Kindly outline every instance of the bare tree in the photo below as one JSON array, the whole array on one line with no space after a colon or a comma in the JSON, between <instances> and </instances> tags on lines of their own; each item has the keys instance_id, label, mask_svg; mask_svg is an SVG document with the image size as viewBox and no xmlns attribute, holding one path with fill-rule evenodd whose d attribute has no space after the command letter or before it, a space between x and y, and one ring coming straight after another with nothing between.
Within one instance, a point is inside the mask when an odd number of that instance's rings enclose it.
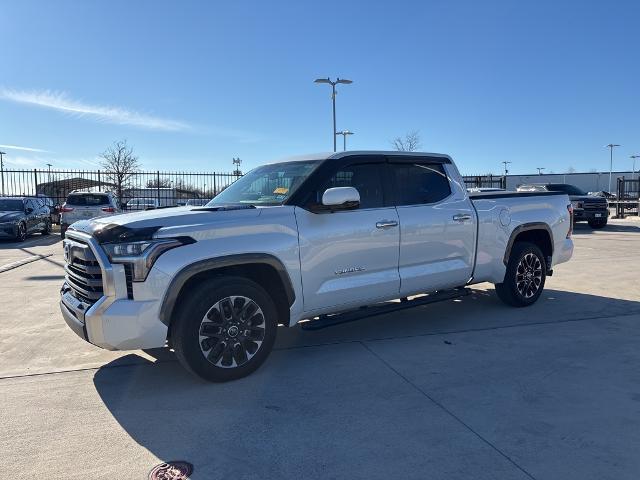
<instances>
[{"instance_id":1,"label":"bare tree","mask_svg":"<svg viewBox=\"0 0 640 480\"><path fill-rule=\"evenodd\" d=\"M100 156L102 158L101 167L105 169L106 175L116 187L119 200L122 202L123 196L123 187L132 176L140 167L138 157L134 155L132 148L128 146L126 140L122 140L113 143L113 145L107 148Z\"/></svg>"},{"instance_id":2,"label":"bare tree","mask_svg":"<svg viewBox=\"0 0 640 480\"><path fill-rule=\"evenodd\" d=\"M172 181L168 178L155 178L147 181L146 186L146 188L170 188L171 186Z\"/></svg>"},{"instance_id":3,"label":"bare tree","mask_svg":"<svg viewBox=\"0 0 640 480\"><path fill-rule=\"evenodd\" d=\"M567 173L572 174L572 173L576 173L576 169L572 166L570 166L567 171Z\"/></svg>"},{"instance_id":4,"label":"bare tree","mask_svg":"<svg viewBox=\"0 0 640 480\"><path fill-rule=\"evenodd\" d=\"M408 133L403 137L396 137L391 143L394 148L399 151L405 151L410 152L418 150L421 146L421 140L420 136L419 131L415 130Z\"/></svg>"}]
</instances>

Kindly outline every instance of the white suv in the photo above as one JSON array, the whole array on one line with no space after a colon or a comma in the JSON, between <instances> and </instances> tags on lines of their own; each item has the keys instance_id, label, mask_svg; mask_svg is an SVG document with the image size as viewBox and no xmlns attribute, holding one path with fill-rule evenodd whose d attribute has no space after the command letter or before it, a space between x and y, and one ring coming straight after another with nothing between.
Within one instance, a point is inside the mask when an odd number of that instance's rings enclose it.
<instances>
[{"instance_id":1,"label":"white suv","mask_svg":"<svg viewBox=\"0 0 640 480\"><path fill-rule=\"evenodd\" d=\"M63 238L68 227L73 223L79 220L86 220L92 218L113 215L121 212L119 204L116 196L111 192L80 192L74 191L69 194L66 201L60 209L60 216L61 234Z\"/></svg>"}]
</instances>

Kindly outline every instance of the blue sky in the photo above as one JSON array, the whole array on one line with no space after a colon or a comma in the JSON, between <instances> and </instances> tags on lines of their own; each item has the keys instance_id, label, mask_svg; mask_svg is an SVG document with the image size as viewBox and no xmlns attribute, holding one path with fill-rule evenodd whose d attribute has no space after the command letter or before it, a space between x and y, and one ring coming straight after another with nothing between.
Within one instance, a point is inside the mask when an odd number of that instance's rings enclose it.
<instances>
[{"instance_id":1,"label":"blue sky","mask_svg":"<svg viewBox=\"0 0 640 480\"><path fill-rule=\"evenodd\" d=\"M623 144L615 153L614 170L630 170L629 154L640 154L640 2L624 1L414 1L356 2L258 1L40 1L18 0L3 2L0 13L0 146L9 167L54 167L93 168L97 155L115 140L126 138L148 170L232 170L231 157L242 157L244 170L284 156L332 149L330 87L312 83L316 77L341 76L355 82L340 88L337 98L338 130L351 129L350 149L390 149L390 139L415 129L421 132L422 150L452 154L464 173L500 172L502 160L512 161L511 173L531 173L540 165L550 171L608 169L608 142Z\"/></svg>"}]
</instances>

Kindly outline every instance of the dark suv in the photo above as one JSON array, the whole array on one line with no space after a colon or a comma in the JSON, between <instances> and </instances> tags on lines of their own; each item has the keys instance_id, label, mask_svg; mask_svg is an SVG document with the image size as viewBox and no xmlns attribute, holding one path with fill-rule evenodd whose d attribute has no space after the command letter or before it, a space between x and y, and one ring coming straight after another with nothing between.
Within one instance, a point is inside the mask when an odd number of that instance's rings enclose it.
<instances>
[{"instance_id":1,"label":"dark suv","mask_svg":"<svg viewBox=\"0 0 640 480\"><path fill-rule=\"evenodd\" d=\"M0 197L0 238L9 238L24 241L30 233L37 233L48 234L51 230L51 221L49 208L44 204L40 198L16 197Z\"/></svg>"},{"instance_id":2,"label":"dark suv","mask_svg":"<svg viewBox=\"0 0 640 480\"><path fill-rule=\"evenodd\" d=\"M516 191L523 192L550 191L558 191L568 194L573 207L574 217L574 222L585 221L593 228L602 228L606 226L608 221L609 209L607 200L601 196L590 195L573 185L567 184L553 184L526 184L518 186Z\"/></svg>"}]
</instances>

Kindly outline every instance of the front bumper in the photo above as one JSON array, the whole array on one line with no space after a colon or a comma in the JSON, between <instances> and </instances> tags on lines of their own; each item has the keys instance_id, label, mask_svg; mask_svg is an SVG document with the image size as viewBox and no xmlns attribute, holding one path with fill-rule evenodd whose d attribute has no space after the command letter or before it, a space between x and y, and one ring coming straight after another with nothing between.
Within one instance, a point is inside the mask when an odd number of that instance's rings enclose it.
<instances>
[{"instance_id":1,"label":"front bumper","mask_svg":"<svg viewBox=\"0 0 640 480\"><path fill-rule=\"evenodd\" d=\"M126 279L123 265L110 264L104 253L95 240L88 235L73 231L68 231L68 241L78 240L88 244L100 264L104 286L104 295L93 304L80 300L73 295L66 281L60 291L60 310L65 321L72 331L85 340L99 347L109 350L130 350L162 347L166 344L167 327L159 318L159 310L164 287L168 282L167 276L153 268L145 283L137 285L140 300L131 300L127 298Z\"/></svg>"},{"instance_id":2,"label":"front bumper","mask_svg":"<svg viewBox=\"0 0 640 480\"><path fill-rule=\"evenodd\" d=\"M6 223L4 224L0 224L0 238L15 238L17 235L17 224L10 223Z\"/></svg>"},{"instance_id":3,"label":"front bumper","mask_svg":"<svg viewBox=\"0 0 640 480\"><path fill-rule=\"evenodd\" d=\"M609 209L595 210L574 209L574 221L583 221L596 220L608 218L609 214Z\"/></svg>"}]
</instances>

